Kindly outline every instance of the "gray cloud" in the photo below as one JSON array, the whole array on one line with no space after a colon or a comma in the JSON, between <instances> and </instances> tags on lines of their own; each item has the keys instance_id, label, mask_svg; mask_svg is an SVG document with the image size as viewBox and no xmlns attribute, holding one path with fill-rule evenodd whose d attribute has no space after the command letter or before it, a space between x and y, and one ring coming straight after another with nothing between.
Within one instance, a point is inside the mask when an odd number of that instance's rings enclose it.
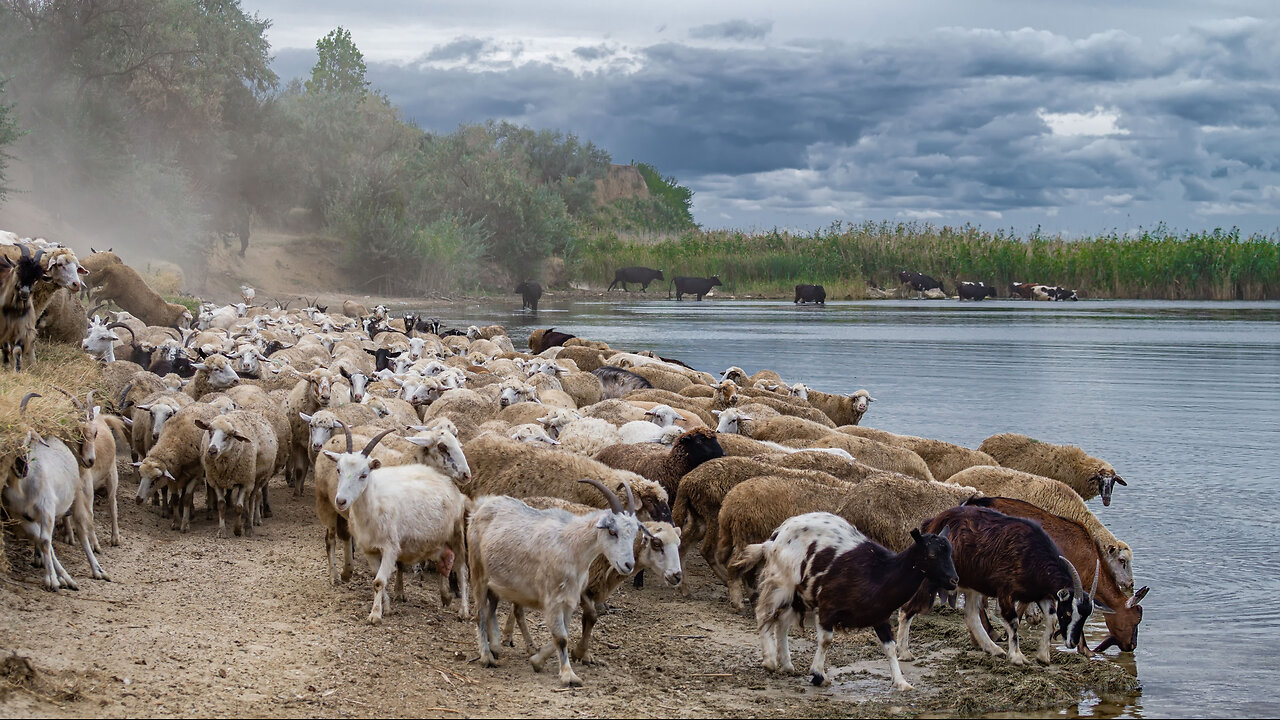
<instances>
[{"instance_id":1,"label":"gray cloud","mask_svg":"<svg viewBox=\"0 0 1280 720\"><path fill-rule=\"evenodd\" d=\"M763 39L772 31L773 21L769 20L754 22L742 19L734 19L724 22L698 26L690 29L689 36L698 39L721 39L741 41Z\"/></svg>"},{"instance_id":2,"label":"gray cloud","mask_svg":"<svg viewBox=\"0 0 1280 720\"><path fill-rule=\"evenodd\" d=\"M580 45L564 55L595 63L587 72L544 60L492 55L493 40L464 36L436 47L424 59L484 60L481 66L440 67L425 63L370 63L370 79L422 127L448 132L460 124L493 118L574 132L610 150L617 162L648 161L693 187L699 220L712 225L815 224L866 217L989 218L1037 224L1052 216L1064 227L1098 228L1134 216L1195 226L1201 214L1238 213L1238 222L1274 229L1278 211L1262 190L1280 185L1280 67L1274 22L1236 21L1187 31L1161 40L1112 31L1077 39L1042 31L941 30L911 39L870 44L822 40L752 48L698 47L673 41L634 48L616 44ZM283 50L275 61L280 72L309 68L314 54ZM1087 119L1098 112L1105 116L1100 129Z\"/></svg>"}]
</instances>

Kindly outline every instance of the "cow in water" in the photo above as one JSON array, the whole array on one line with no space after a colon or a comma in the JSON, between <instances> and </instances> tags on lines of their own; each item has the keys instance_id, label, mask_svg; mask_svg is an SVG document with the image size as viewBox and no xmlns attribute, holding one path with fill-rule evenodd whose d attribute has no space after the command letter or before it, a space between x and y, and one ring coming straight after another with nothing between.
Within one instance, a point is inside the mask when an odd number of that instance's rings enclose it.
<instances>
[{"instance_id":1,"label":"cow in water","mask_svg":"<svg viewBox=\"0 0 1280 720\"><path fill-rule=\"evenodd\" d=\"M826 294L823 285L818 285L802 284L795 286L795 298L793 303L803 304L807 302L811 302L822 305L825 305Z\"/></svg>"},{"instance_id":2,"label":"cow in water","mask_svg":"<svg viewBox=\"0 0 1280 720\"><path fill-rule=\"evenodd\" d=\"M679 301L684 294L696 295L697 300L701 301L705 295L709 293L713 287L723 285L717 274L708 278L681 276L673 279L675 290L675 299Z\"/></svg>"},{"instance_id":3,"label":"cow in water","mask_svg":"<svg viewBox=\"0 0 1280 720\"><path fill-rule=\"evenodd\" d=\"M654 280L665 281L663 271L637 266L620 268L616 270L614 279L606 291L612 290L616 286L620 285L624 291L628 290L627 283L638 283L642 285L642 292L647 292L648 285Z\"/></svg>"},{"instance_id":4,"label":"cow in water","mask_svg":"<svg viewBox=\"0 0 1280 720\"><path fill-rule=\"evenodd\" d=\"M538 310L538 302L542 294L542 288L539 283L526 280L517 285L513 292L522 294L522 309L529 309L535 312Z\"/></svg>"},{"instance_id":5,"label":"cow in water","mask_svg":"<svg viewBox=\"0 0 1280 720\"><path fill-rule=\"evenodd\" d=\"M961 300L982 300L987 297L998 298L996 289L992 286L989 286L982 282L970 282L960 281L957 286L957 294Z\"/></svg>"},{"instance_id":6,"label":"cow in water","mask_svg":"<svg viewBox=\"0 0 1280 720\"><path fill-rule=\"evenodd\" d=\"M898 275L902 283L911 287L919 295L931 289L943 290L942 286L939 281L927 275L913 271L901 270Z\"/></svg>"}]
</instances>

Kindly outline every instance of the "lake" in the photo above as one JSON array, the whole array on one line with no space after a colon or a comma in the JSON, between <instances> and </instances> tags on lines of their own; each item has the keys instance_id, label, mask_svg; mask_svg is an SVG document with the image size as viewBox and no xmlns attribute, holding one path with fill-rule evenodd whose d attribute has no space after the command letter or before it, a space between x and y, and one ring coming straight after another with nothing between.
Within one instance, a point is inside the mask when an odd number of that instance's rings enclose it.
<instances>
[{"instance_id":1,"label":"lake","mask_svg":"<svg viewBox=\"0 0 1280 720\"><path fill-rule=\"evenodd\" d=\"M827 307L797 307L786 301L674 301L617 294L607 300L544 300L537 316L518 310L520 298L429 310L452 325L500 323L518 340L535 327L553 327L628 350L649 349L717 374L732 364L747 370L775 369L787 380L834 393L867 388L876 399L863 422L868 426L976 447L990 434L1013 431L1054 442L1076 444L1112 463L1130 486L1118 487L1111 508L1094 499L1088 505L1109 528L1133 547L1137 586L1150 585L1138 648L1132 656L1107 655L1137 673L1144 687L1139 695L1081 703L1079 714L1141 716L1274 716L1280 714L1280 693L1274 681L1280 671L1280 556L1276 493L1280 455L1280 302L1085 301L1073 303L918 301L831 302ZM1093 624L1091 646L1106 636L1100 619Z\"/></svg>"}]
</instances>

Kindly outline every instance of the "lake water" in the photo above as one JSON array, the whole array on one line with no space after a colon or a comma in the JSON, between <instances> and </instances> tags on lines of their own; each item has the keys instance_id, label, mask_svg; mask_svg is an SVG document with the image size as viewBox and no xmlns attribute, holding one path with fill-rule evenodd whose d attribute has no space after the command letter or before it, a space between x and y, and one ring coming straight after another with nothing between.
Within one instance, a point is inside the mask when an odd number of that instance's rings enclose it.
<instances>
[{"instance_id":1,"label":"lake water","mask_svg":"<svg viewBox=\"0 0 1280 720\"><path fill-rule=\"evenodd\" d=\"M899 433L927 436L975 447L990 434L1015 430L1047 441L1076 444L1112 463L1130 486L1117 488L1111 508L1089 502L1099 519L1134 548L1136 585L1150 585L1138 649L1132 656L1107 655L1138 675L1144 687L1139 695L1084 703L1073 714L1144 716L1280 716L1280 563L1276 492L1280 469L1280 303L1101 301L1071 303L916 301L830 303L827 307L796 307L786 301L673 301L616 294L608 301L545 301L538 316L519 311L517 299L433 311L449 324L501 323L518 339L535 327L552 327L627 349L648 349L715 373L735 364L748 371L774 368L787 380L834 393L867 388L876 399L863 424ZM1101 621L1094 623L1091 645L1106 637Z\"/></svg>"}]
</instances>

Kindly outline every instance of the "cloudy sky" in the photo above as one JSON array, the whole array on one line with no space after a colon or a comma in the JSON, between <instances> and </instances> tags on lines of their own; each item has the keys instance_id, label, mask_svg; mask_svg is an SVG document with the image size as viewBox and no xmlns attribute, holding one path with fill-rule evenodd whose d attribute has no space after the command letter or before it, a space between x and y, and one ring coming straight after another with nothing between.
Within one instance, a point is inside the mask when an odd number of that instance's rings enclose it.
<instances>
[{"instance_id":1,"label":"cloudy sky","mask_svg":"<svg viewBox=\"0 0 1280 720\"><path fill-rule=\"evenodd\" d=\"M1280 225L1280 3L1273 0L1085 0L1051 3L1016 0L850 0L839 2L733 0L614 2L424 0L242 0L245 8L275 22L269 33L282 77L304 76L314 60L314 41L336 26L346 26L369 62L369 79L423 129L444 131L490 118L575 133L609 150L615 162L648 161L695 191L695 218L706 227L815 229L835 221L906 220L1088 234L1166 223L1181 230L1237 225L1249 232L1276 233Z\"/></svg>"}]
</instances>

